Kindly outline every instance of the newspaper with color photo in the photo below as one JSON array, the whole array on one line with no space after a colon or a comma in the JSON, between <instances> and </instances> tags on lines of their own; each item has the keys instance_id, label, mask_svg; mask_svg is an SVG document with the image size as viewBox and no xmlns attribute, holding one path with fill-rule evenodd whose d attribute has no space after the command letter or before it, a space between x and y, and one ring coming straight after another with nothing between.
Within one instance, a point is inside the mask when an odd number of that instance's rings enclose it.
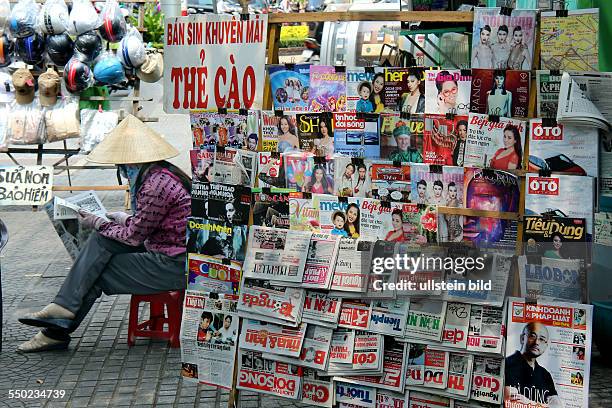
<instances>
[{"instance_id":1,"label":"newspaper with color photo","mask_svg":"<svg viewBox=\"0 0 612 408\"><path fill-rule=\"evenodd\" d=\"M238 355L238 362L239 366L237 384L236 388L244 390L252 391L296 400L300 398L302 386L302 376L303 368L265 358L261 352L240 349Z\"/></svg>"}]
</instances>

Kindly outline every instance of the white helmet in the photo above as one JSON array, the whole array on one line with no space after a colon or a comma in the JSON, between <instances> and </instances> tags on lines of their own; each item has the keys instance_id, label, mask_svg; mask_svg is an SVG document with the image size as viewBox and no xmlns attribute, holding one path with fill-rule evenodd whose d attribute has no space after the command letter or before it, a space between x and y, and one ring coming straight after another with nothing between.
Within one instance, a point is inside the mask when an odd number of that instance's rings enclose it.
<instances>
[{"instance_id":1,"label":"white helmet","mask_svg":"<svg viewBox=\"0 0 612 408\"><path fill-rule=\"evenodd\" d=\"M66 4L61 0L47 0L47 1L42 8L38 18L38 25L42 33L50 35L55 35L63 33L67 30L69 23L69 16Z\"/></svg>"},{"instance_id":2,"label":"white helmet","mask_svg":"<svg viewBox=\"0 0 612 408\"><path fill-rule=\"evenodd\" d=\"M117 54L122 64L129 68L138 68L146 61L146 52L144 44L139 35L130 35L128 34L121 40Z\"/></svg>"},{"instance_id":3,"label":"white helmet","mask_svg":"<svg viewBox=\"0 0 612 408\"><path fill-rule=\"evenodd\" d=\"M77 35L83 34L83 33L97 29L101 24L98 13L91 2L87 0L75 0L69 17L69 29L70 34Z\"/></svg>"}]
</instances>

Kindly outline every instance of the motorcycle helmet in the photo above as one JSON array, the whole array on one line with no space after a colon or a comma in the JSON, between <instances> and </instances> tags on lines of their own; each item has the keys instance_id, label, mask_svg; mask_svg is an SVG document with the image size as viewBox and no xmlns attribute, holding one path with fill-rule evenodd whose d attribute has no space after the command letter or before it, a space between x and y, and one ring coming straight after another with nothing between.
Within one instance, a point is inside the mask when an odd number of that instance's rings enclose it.
<instances>
[{"instance_id":1,"label":"motorcycle helmet","mask_svg":"<svg viewBox=\"0 0 612 408\"><path fill-rule=\"evenodd\" d=\"M9 22L8 23L10 31L14 37L21 38L30 36L35 33L36 24L38 9L37 5L34 2L30 9L28 2L19 2L13 9L9 18Z\"/></svg>"},{"instance_id":2,"label":"motorcycle helmet","mask_svg":"<svg viewBox=\"0 0 612 408\"><path fill-rule=\"evenodd\" d=\"M68 29L71 34L77 35L85 33L89 31L97 29L99 27L100 23L98 14L92 3L88 0L74 0L69 17L69 25Z\"/></svg>"},{"instance_id":3,"label":"motorcycle helmet","mask_svg":"<svg viewBox=\"0 0 612 408\"><path fill-rule=\"evenodd\" d=\"M53 63L58 66L64 66L72 58L74 49L74 43L68 34L62 33L63 34L51 35L46 37L47 54Z\"/></svg>"},{"instance_id":4,"label":"motorcycle helmet","mask_svg":"<svg viewBox=\"0 0 612 408\"><path fill-rule=\"evenodd\" d=\"M12 55L14 46L12 42L5 33L0 36L0 67L5 67L11 64L12 60Z\"/></svg>"},{"instance_id":5,"label":"motorcycle helmet","mask_svg":"<svg viewBox=\"0 0 612 408\"><path fill-rule=\"evenodd\" d=\"M121 41L125 35L127 28L125 19L119 6L114 2L114 6L108 7L103 10L101 16L102 23L99 29L100 35L106 40L112 43L115 43Z\"/></svg>"},{"instance_id":6,"label":"motorcycle helmet","mask_svg":"<svg viewBox=\"0 0 612 408\"><path fill-rule=\"evenodd\" d=\"M42 62L44 53L45 45L43 38L38 33L24 38L16 38L16 52L19 58L29 65L36 65Z\"/></svg>"},{"instance_id":7,"label":"motorcycle helmet","mask_svg":"<svg viewBox=\"0 0 612 408\"><path fill-rule=\"evenodd\" d=\"M85 62L89 62L94 60L100 53L102 49L102 42L100 38L95 31L90 31L77 36L77 37L74 43L75 47L75 55Z\"/></svg>"},{"instance_id":8,"label":"motorcycle helmet","mask_svg":"<svg viewBox=\"0 0 612 408\"><path fill-rule=\"evenodd\" d=\"M66 87L67 90L72 93L79 93L88 88L92 83L91 69L84 63L76 58L71 58L64 68L63 76Z\"/></svg>"},{"instance_id":9,"label":"motorcycle helmet","mask_svg":"<svg viewBox=\"0 0 612 408\"><path fill-rule=\"evenodd\" d=\"M141 38L137 35L128 35L121 40L118 52L118 57L123 65L129 68L138 68L146 61L146 54L145 47Z\"/></svg>"},{"instance_id":10,"label":"motorcycle helmet","mask_svg":"<svg viewBox=\"0 0 612 408\"><path fill-rule=\"evenodd\" d=\"M68 10L63 2L60 4L45 4L39 16L39 28L44 34L53 35L60 34L66 31L68 26Z\"/></svg>"},{"instance_id":11,"label":"motorcycle helmet","mask_svg":"<svg viewBox=\"0 0 612 408\"><path fill-rule=\"evenodd\" d=\"M101 58L94 67L93 71L94 77L96 81L106 85L116 84L123 81L125 78L124 70L123 66L117 57L109 54Z\"/></svg>"}]
</instances>

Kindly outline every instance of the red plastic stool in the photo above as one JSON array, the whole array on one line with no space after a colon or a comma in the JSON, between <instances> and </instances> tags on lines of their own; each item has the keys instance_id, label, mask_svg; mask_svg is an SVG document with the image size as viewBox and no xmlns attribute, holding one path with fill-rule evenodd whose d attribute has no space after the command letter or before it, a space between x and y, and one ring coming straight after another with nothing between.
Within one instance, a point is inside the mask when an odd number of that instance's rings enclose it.
<instances>
[{"instance_id":1,"label":"red plastic stool","mask_svg":"<svg viewBox=\"0 0 612 408\"><path fill-rule=\"evenodd\" d=\"M128 347L133 346L135 337L145 337L163 339L168 339L172 348L176 348L180 346L180 331L184 291L173 291L150 295L131 295L130 310L128 333ZM141 302L148 302L150 305L150 311L149 320L138 323L139 305ZM164 331L164 324L168 324L168 329ZM167 317L164 311L167 310Z\"/></svg>"}]
</instances>

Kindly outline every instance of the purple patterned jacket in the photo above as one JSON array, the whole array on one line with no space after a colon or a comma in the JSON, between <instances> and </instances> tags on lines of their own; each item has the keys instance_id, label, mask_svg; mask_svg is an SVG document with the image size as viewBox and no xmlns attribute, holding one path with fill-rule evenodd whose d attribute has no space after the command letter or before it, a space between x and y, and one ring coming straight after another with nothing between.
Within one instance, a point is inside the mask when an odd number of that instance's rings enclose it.
<instances>
[{"instance_id":1,"label":"purple patterned jacket","mask_svg":"<svg viewBox=\"0 0 612 408\"><path fill-rule=\"evenodd\" d=\"M145 176L141 187L136 196L137 208L136 214L128 218L125 227L113 222L104 222L99 230L100 234L108 238L133 246L144 245L147 251L161 253L173 257L186 252L186 223L191 211L191 197L178 178L167 169L157 166L152 166Z\"/></svg>"}]
</instances>

